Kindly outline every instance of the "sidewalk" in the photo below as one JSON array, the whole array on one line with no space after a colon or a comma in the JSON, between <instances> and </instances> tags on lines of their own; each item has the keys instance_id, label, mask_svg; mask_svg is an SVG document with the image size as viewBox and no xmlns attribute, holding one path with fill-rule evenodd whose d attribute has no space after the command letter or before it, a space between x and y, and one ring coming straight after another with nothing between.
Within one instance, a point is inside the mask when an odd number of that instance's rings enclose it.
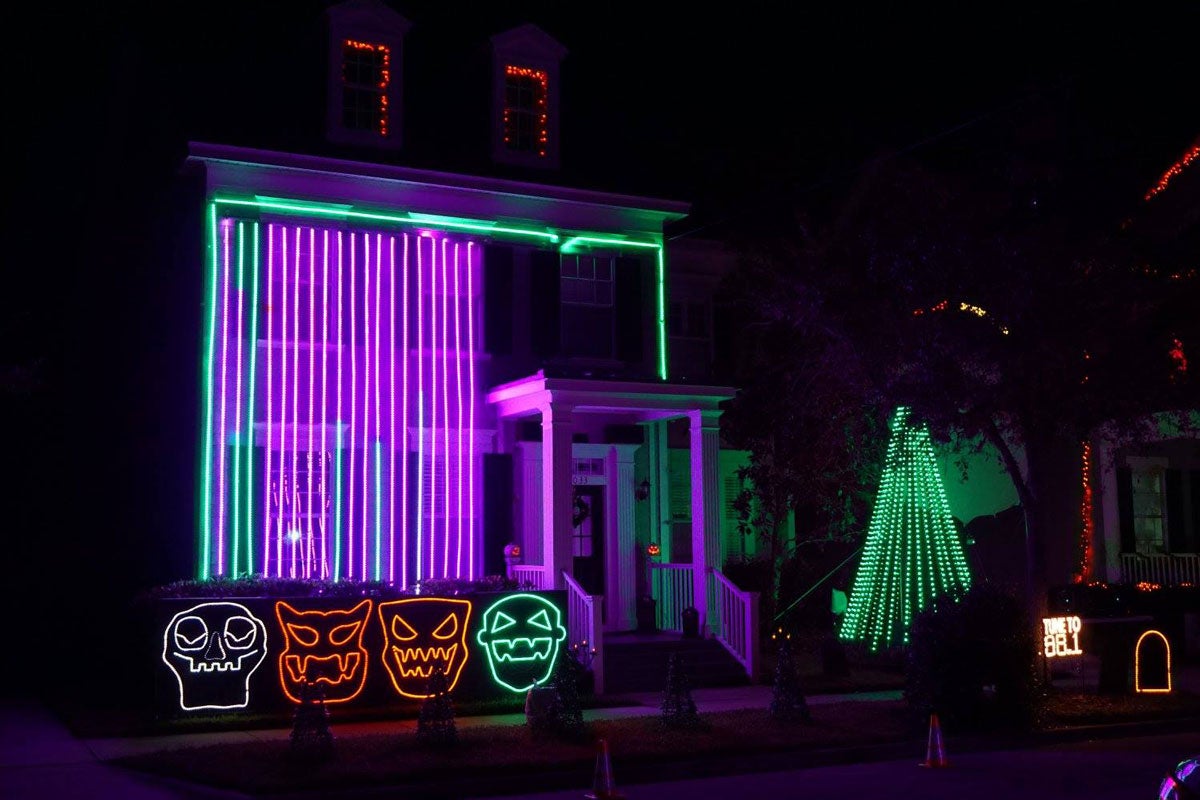
<instances>
[{"instance_id":1,"label":"sidewalk","mask_svg":"<svg viewBox=\"0 0 1200 800\"><path fill-rule=\"evenodd\" d=\"M289 728L113 738L76 739L61 722L38 701L0 701L0 797L11 800L120 798L130 800L166 800L176 798L194 798L198 800L231 800L244 795L165 780L112 766L104 762L128 756L221 743L284 740L289 736ZM702 713L768 707L772 688L759 685L693 690L693 697ZM635 705L585 710L587 721L658 715L660 695L654 692L628 696ZM415 720L334 723L334 734L342 738L415 728ZM817 695L807 698L811 705L851 701L867 702L899 699L899 690L839 695ZM458 718L457 723L465 727L488 725L522 725L525 720L522 713Z\"/></svg>"}]
</instances>

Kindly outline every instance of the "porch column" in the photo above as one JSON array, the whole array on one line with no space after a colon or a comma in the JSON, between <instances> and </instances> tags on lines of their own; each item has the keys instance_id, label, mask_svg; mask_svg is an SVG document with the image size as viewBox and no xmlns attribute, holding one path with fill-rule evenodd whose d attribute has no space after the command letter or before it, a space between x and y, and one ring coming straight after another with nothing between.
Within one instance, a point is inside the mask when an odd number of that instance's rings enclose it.
<instances>
[{"instance_id":1,"label":"porch column","mask_svg":"<svg viewBox=\"0 0 1200 800\"><path fill-rule=\"evenodd\" d=\"M569 404L549 403L541 408L542 420L542 562L550 573L546 578L546 586L561 589L566 587L561 572L573 570L573 555L571 537L572 502L573 498L572 475L572 408Z\"/></svg>"},{"instance_id":2,"label":"porch column","mask_svg":"<svg viewBox=\"0 0 1200 800\"><path fill-rule=\"evenodd\" d=\"M711 611L707 593L707 573L710 568L721 568L719 487L719 419L721 411L688 411L690 426L690 457L693 573L693 603L701 615L701 630L709 624Z\"/></svg>"}]
</instances>

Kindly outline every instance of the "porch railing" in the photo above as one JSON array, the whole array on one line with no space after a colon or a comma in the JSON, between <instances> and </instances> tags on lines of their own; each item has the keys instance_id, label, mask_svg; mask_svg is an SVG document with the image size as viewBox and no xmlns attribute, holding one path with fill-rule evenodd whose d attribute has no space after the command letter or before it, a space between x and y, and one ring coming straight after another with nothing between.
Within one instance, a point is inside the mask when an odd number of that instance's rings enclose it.
<instances>
[{"instance_id":1,"label":"porch railing","mask_svg":"<svg viewBox=\"0 0 1200 800\"><path fill-rule=\"evenodd\" d=\"M553 587L547 579L547 571L545 567L538 565L512 565L513 576L519 586L539 590L553 589Z\"/></svg>"},{"instance_id":2,"label":"porch railing","mask_svg":"<svg viewBox=\"0 0 1200 800\"><path fill-rule=\"evenodd\" d=\"M1164 586L1171 586L1187 583L1200 586L1200 554L1192 553L1159 554L1149 555L1130 553L1121 553L1120 560L1122 581L1128 583L1150 582Z\"/></svg>"},{"instance_id":3,"label":"porch railing","mask_svg":"<svg viewBox=\"0 0 1200 800\"><path fill-rule=\"evenodd\" d=\"M603 626L602 621L603 595L589 595L571 575L564 570L563 576L567 591L567 602L568 608L567 621L568 639L566 643L568 648L577 647L583 648L585 652L578 654L586 659L586 652L591 652L590 662L594 679L594 692L601 695L604 690Z\"/></svg>"},{"instance_id":4,"label":"porch railing","mask_svg":"<svg viewBox=\"0 0 1200 800\"><path fill-rule=\"evenodd\" d=\"M756 661L758 654L758 625L759 593L742 591L717 569L710 569L707 582L710 604L714 618L709 624L714 636L738 661L753 680L756 675Z\"/></svg>"},{"instance_id":5,"label":"porch railing","mask_svg":"<svg viewBox=\"0 0 1200 800\"><path fill-rule=\"evenodd\" d=\"M653 595L657 602L658 625L661 630L682 631L682 611L693 604L693 565L689 563L651 563L651 570Z\"/></svg>"}]
</instances>

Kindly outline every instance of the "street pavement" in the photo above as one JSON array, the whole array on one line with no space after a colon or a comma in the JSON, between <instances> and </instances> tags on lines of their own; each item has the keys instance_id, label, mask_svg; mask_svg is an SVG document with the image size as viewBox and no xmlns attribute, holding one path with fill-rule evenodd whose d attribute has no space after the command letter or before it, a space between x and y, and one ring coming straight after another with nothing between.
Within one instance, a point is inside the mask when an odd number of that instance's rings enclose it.
<instances>
[{"instance_id":1,"label":"street pavement","mask_svg":"<svg viewBox=\"0 0 1200 800\"><path fill-rule=\"evenodd\" d=\"M851 798L911 798L923 800L1061 800L1135 800L1155 798L1163 775L1184 757L1200 755L1200 731L1183 731L1171 734L1088 741L1029 749L954 754L952 741L948 743L950 767L930 770L917 765L920 758L736 775L635 785L622 784L620 762L611 763L616 789L629 800L758 800L847 800ZM510 795L511 800L578 800L590 787L585 777L579 788L543 794Z\"/></svg>"}]
</instances>

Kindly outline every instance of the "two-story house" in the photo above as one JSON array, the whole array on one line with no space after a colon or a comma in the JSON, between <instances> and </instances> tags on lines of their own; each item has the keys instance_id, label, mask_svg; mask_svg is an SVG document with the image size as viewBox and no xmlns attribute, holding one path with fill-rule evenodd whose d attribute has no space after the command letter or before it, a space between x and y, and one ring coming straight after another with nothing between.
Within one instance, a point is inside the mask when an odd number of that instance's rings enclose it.
<instances>
[{"instance_id":1,"label":"two-story house","mask_svg":"<svg viewBox=\"0 0 1200 800\"><path fill-rule=\"evenodd\" d=\"M327 62L322 106L302 112L325 123L321 141L306 153L192 141L186 160L203 192L203 319L197 501L198 575L382 581L415 591L431 579L476 579L508 570L526 586L569 590L572 625L592 640L637 627L639 596L655 595L660 626L678 629L683 608L697 606L703 626L752 671L754 598L723 578L723 559L744 549L726 510L739 454L723 457L720 446L721 404L734 396L734 388L710 385L712 285L702 264L676 272L663 228L688 214L687 203L558 186L566 48L536 26L526 25L492 36L487 67L468 73L485 127L476 133L491 160L478 176L406 165L407 127L438 127L405 108L404 91L439 76L410 67L403 54L412 25L381 2L350 0L327 10L325 49L310 56Z\"/></svg>"}]
</instances>

